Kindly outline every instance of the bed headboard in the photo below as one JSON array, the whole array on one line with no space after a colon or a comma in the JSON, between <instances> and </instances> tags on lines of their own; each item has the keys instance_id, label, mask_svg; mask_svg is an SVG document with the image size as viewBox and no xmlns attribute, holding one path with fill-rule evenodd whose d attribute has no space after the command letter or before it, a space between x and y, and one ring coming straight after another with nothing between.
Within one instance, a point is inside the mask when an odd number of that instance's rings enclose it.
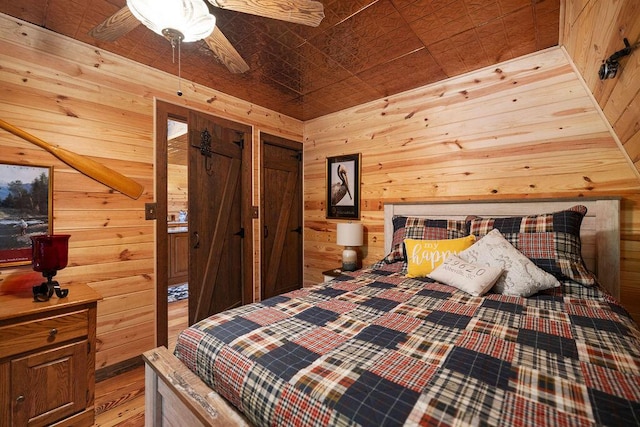
<instances>
[{"instance_id":1,"label":"bed headboard","mask_svg":"<svg viewBox=\"0 0 640 427\"><path fill-rule=\"evenodd\" d=\"M470 215L489 217L505 217L548 213L562 210L578 204L586 206L588 210L581 227L581 247L583 258L588 268L596 274L603 286L616 298L620 299L620 224L619 220L620 200L616 198L593 199L589 198L580 198L576 199L532 199L520 200L408 203L384 203L384 221L385 253L389 253L393 235L393 225L392 220L394 216L413 216L437 219L464 219Z\"/></svg>"}]
</instances>

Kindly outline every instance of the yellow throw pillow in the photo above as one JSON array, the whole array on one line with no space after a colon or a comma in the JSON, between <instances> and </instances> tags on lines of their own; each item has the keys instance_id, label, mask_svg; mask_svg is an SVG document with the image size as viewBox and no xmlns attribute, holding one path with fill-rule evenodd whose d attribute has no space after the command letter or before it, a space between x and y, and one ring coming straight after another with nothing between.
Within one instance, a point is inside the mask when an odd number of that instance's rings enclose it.
<instances>
[{"instance_id":1,"label":"yellow throw pillow","mask_svg":"<svg viewBox=\"0 0 640 427\"><path fill-rule=\"evenodd\" d=\"M407 277L425 277L441 264L450 255L455 255L471 246L475 241L475 235L470 235L462 238L439 240L428 240L404 239L407 259Z\"/></svg>"}]
</instances>

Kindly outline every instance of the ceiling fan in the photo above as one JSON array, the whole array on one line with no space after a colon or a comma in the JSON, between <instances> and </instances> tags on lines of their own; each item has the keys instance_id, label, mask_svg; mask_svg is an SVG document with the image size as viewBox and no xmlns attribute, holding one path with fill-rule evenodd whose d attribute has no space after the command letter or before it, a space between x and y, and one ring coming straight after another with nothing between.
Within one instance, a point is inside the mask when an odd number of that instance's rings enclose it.
<instances>
[{"instance_id":1,"label":"ceiling fan","mask_svg":"<svg viewBox=\"0 0 640 427\"><path fill-rule=\"evenodd\" d=\"M173 44L177 41L195 41L203 38L212 52L233 73L243 73L249 70L249 66L229 41L215 24L215 17L209 14L208 8L204 0L176 0L159 2L151 0L128 0L126 5L88 32L93 38L103 41L114 41L135 28L142 23L153 31L166 37ZM324 11L322 3L312 0L206 0L214 7L311 26L318 26L324 17ZM172 21L164 21L159 9L163 3L173 3L173 17L176 11L183 14L187 21L184 32L180 28L162 27ZM197 33L189 39L183 33L198 27L208 25L214 30L208 30L209 34L201 37ZM148 15L154 15L160 22L151 22Z\"/></svg>"}]
</instances>

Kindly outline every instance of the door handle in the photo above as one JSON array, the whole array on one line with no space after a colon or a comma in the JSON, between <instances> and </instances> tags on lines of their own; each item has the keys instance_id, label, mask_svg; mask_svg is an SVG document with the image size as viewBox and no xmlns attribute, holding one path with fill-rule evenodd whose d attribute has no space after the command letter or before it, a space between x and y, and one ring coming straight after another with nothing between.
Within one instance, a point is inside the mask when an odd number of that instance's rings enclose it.
<instances>
[{"instance_id":1,"label":"door handle","mask_svg":"<svg viewBox=\"0 0 640 427\"><path fill-rule=\"evenodd\" d=\"M269 233L268 232L268 228L265 224L263 231L263 234L264 238L267 238Z\"/></svg>"},{"instance_id":2,"label":"door handle","mask_svg":"<svg viewBox=\"0 0 640 427\"><path fill-rule=\"evenodd\" d=\"M298 227L290 231L293 232L297 232L298 234L302 234L302 228L303 227L299 226Z\"/></svg>"},{"instance_id":3,"label":"door handle","mask_svg":"<svg viewBox=\"0 0 640 427\"><path fill-rule=\"evenodd\" d=\"M197 231L193 232L193 234L195 241L195 245L194 243L193 249L198 249L200 244L199 239L199 235Z\"/></svg>"}]
</instances>

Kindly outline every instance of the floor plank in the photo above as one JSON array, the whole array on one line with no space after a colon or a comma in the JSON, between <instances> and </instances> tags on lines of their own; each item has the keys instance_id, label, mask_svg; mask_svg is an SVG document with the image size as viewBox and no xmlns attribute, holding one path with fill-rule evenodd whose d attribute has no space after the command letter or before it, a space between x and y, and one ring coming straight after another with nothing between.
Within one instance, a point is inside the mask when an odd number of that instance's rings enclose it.
<instances>
[{"instance_id":1,"label":"floor plank","mask_svg":"<svg viewBox=\"0 0 640 427\"><path fill-rule=\"evenodd\" d=\"M178 334L188 326L188 298L180 301L169 303L168 314L168 349L173 352Z\"/></svg>"},{"instance_id":2,"label":"floor plank","mask_svg":"<svg viewBox=\"0 0 640 427\"><path fill-rule=\"evenodd\" d=\"M144 426L144 365L121 374L96 383L95 397L96 417L95 426L100 427L140 427ZM188 321L188 299L169 303L169 350L173 351L177 337L180 331L187 327Z\"/></svg>"},{"instance_id":3,"label":"floor plank","mask_svg":"<svg viewBox=\"0 0 640 427\"><path fill-rule=\"evenodd\" d=\"M144 367L142 366L97 383L96 384L96 426L144 426Z\"/></svg>"}]
</instances>

